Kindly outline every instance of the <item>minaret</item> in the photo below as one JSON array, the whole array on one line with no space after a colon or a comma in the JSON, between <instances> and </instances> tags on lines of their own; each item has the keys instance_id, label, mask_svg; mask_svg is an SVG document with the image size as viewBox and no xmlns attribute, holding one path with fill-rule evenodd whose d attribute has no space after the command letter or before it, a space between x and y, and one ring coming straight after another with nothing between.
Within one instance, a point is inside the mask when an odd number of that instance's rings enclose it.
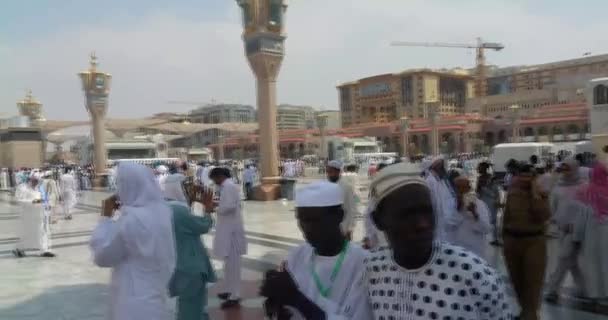
<instances>
[{"instance_id":1,"label":"minaret","mask_svg":"<svg viewBox=\"0 0 608 320\"><path fill-rule=\"evenodd\" d=\"M93 132L94 152L94 161L96 174L96 178L94 182L96 187L103 187L106 183L106 178L107 152L105 144L105 116L107 111L108 101L108 97L110 89L111 75L97 70L97 58L94 52L90 56L90 65L89 69L78 74L82 82L82 86L85 96L85 106L90 115Z\"/></svg>"},{"instance_id":2,"label":"minaret","mask_svg":"<svg viewBox=\"0 0 608 320\"><path fill-rule=\"evenodd\" d=\"M260 165L262 185L254 193L254 197L259 200L276 200L279 195L279 177L278 168L279 164L278 141L278 135L276 121L276 98L277 78L284 54L284 42L287 37L283 34L284 16L287 6L284 0L236 0L243 12L243 39L245 47L245 52L252 70L256 77L257 99L257 107L259 127L260 149Z\"/></svg>"},{"instance_id":3,"label":"minaret","mask_svg":"<svg viewBox=\"0 0 608 320\"><path fill-rule=\"evenodd\" d=\"M31 89L27 89L26 95L24 99L17 102L18 107L20 115L28 117L30 122L30 126L39 126L41 121L46 121L42 115L42 105L33 95Z\"/></svg>"}]
</instances>

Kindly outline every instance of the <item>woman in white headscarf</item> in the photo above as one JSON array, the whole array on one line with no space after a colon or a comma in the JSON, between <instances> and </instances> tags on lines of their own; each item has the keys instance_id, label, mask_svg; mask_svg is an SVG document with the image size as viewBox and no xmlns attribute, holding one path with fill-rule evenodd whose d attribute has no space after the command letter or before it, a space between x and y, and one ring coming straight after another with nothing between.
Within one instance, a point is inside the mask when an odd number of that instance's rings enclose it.
<instances>
[{"instance_id":1,"label":"woman in white headscarf","mask_svg":"<svg viewBox=\"0 0 608 320\"><path fill-rule=\"evenodd\" d=\"M145 166L133 163L123 163L118 166L117 177L118 198L114 196L104 201L102 205L102 219L94 231L90 242L95 264L101 267L112 268L109 320L164 320L173 318L168 303L168 283L174 271L176 260L175 243L172 224L172 211L166 202L152 171ZM114 210L118 208L118 199L120 202L120 218L112 219Z\"/></svg>"}]
</instances>

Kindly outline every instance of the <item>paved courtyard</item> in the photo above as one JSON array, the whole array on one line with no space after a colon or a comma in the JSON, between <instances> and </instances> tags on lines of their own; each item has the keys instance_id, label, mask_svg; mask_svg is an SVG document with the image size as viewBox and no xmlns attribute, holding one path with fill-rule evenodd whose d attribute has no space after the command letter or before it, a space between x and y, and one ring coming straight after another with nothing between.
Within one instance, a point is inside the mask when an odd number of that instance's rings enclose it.
<instances>
[{"instance_id":1,"label":"paved courtyard","mask_svg":"<svg viewBox=\"0 0 608 320\"><path fill-rule=\"evenodd\" d=\"M0 282L2 286L0 293L0 320L60 320L103 319L107 309L109 271L93 266L87 244L90 234L98 218L100 202L108 193L86 192L80 200L73 221L60 221L53 226L53 247L58 256L53 259L30 257L22 259L14 259L9 251L15 246L18 208L10 203L8 195L0 193ZM256 295L262 273L278 264L290 249L303 241L295 222L292 202L278 201L268 203L246 202L244 212L245 224L249 246L249 253L243 260L243 290L244 300L241 308L230 312L224 312L218 309L219 303L212 287L209 302L212 319L263 319L261 307L262 300ZM566 298L562 305L543 305L543 319L575 319L580 320L608 318L605 307L598 311L572 298ZM502 273L506 274L501 255L493 248L490 260ZM362 223L359 219L354 239L362 239ZM218 275L222 277L222 263L214 261ZM212 234L204 237L207 246L211 246ZM569 278L564 291L568 292L572 282Z\"/></svg>"}]
</instances>

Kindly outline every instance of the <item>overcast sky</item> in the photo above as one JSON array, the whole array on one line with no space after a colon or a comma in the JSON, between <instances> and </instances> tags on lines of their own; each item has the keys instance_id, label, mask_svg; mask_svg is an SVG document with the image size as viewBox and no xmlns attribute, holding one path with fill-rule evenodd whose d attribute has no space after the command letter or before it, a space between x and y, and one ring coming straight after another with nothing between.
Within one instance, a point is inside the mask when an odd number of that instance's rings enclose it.
<instances>
[{"instance_id":1,"label":"overcast sky","mask_svg":"<svg viewBox=\"0 0 608 320\"><path fill-rule=\"evenodd\" d=\"M192 106L167 104L169 100L226 102L255 104L254 78L243 54L240 11L234 0L102 0L7 0L0 3L0 113L16 114L16 103L29 87L44 105L44 113L48 119L85 119L86 115L80 83L75 73L87 68L89 52L95 50L99 58L100 69L113 75L109 117L139 117L165 111L185 112ZM331 109L338 108L336 84L376 74L422 67L471 67L474 63L474 51L466 49L389 47L390 40L474 43L476 37L506 44L504 51L488 53L488 62L502 66L539 63L577 57L586 52L608 53L608 45L603 34L608 28L608 1L602 0L571 1L559 0L289 0L286 23L286 56L279 76L278 101L282 103L305 104Z\"/></svg>"}]
</instances>

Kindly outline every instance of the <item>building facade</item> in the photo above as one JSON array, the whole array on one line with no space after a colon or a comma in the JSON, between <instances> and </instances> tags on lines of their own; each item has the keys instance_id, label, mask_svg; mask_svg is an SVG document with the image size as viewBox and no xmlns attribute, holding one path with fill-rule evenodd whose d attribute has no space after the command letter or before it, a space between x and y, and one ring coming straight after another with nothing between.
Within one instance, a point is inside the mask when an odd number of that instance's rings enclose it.
<instances>
[{"instance_id":1,"label":"building facade","mask_svg":"<svg viewBox=\"0 0 608 320\"><path fill-rule=\"evenodd\" d=\"M324 117L325 119L325 128L328 129L338 129L342 127L341 116L341 112L337 110L325 110L323 111L319 111L316 113L316 117Z\"/></svg>"},{"instance_id":2,"label":"building facade","mask_svg":"<svg viewBox=\"0 0 608 320\"><path fill-rule=\"evenodd\" d=\"M251 123L256 122L256 113L255 108L249 105L233 104L218 104L216 105L211 105L203 106L191 111L188 117L190 122L199 123Z\"/></svg>"},{"instance_id":3,"label":"building facade","mask_svg":"<svg viewBox=\"0 0 608 320\"><path fill-rule=\"evenodd\" d=\"M316 114L316 110L310 106L301 106L285 104L277 105L277 116L276 118L278 130L287 130L310 129L314 129L316 122L315 118Z\"/></svg>"},{"instance_id":4,"label":"building facade","mask_svg":"<svg viewBox=\"0 0 608 320\"><path fill-rule=\"evenodd\" d=\"M441 115L448 116L464 114L466 110L466 100L473 97L474 88L473 77L462 71L452 71L424 69L416 69L393 74L386 74L374 76L343 84L338 86L340 110L342 114L342 126L346 127L372 123L389 123L397 120L404 116L414 119L422 119L429 118L432 111L436 110Z\"/></svg>"},{"instance_id":5,"label":"building facade","mask_svg":"<svg viewBox=\"0 0 608 320\"><path fill-rule=\"evenodd\" d=\"M481 113L489 117L496 118L508 116L511 105L519 105L519 112L523 115L533 114L541 108L553 105L568 105L586 103L585 90L590 79L608 77L608 54L605 54L536 65L501 68L494 68L487 79L488 89L488 96L480 98L475 98L468 101L468 111Z\"/></svg>"}]
</instances>

